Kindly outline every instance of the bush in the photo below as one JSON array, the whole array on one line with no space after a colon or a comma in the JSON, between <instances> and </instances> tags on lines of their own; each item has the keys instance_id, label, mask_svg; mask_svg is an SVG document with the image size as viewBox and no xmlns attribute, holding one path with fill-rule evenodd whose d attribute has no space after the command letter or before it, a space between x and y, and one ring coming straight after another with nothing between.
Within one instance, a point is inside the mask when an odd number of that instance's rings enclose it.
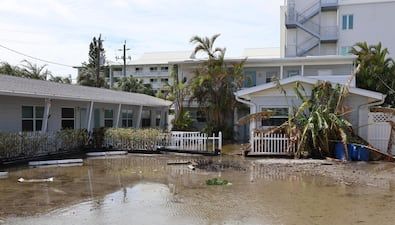
<instances>
[{"instance_id":1,"label":"bush","mask_svg":"<svg viewBox=\"0 0 395 225\"><path fill-rule=\"evenodd\" d=\"M156 146L166 139L166 134L157 129L141 129L119 128L111 128L106 130L104 137L105 140L111 142L112 146L106 146L109 147L114 147L126 149L141 150L156 150Z\"/></svg>"}]
</instances>

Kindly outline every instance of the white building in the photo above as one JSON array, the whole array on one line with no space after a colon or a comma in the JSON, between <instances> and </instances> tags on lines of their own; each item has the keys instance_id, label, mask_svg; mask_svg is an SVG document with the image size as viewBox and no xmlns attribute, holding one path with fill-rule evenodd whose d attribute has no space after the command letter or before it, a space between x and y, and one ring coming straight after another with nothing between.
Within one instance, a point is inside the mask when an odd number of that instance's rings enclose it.
<instances>
[{"instance_id":1,"label":"white building","mask_svg":"<svg viewBox=\"0 0 395 225\"><path fill-rule=\"evenodd\" d=\"M105 127L131 127L138 128L143 127L166 128L168 110L171 102L143 94L131 93L91 87L67 84L63 84L47 81L29 79L3 75L0 75L0 132L42 131L55 132L59 130L67 128L72 129L86 129L90 131L94 128Z\"/></svg>"},{"instance_id":2,"label":"white building","mask_svg":"<svg viewBox=\"0 0 395 225\"><path fill-rule=\"evenodd\" d=\"M390 24L395 18L395 0L285 0L285 4L281 9L281 57L289 57L313 55L346 55L354 44L365 41L370 45L382 42L383 46L388 48L393 57L395 50L395 43L393 40L395 36L395 31L390 28Z\"/></svg>"},{"instance_id":3,"label":"white building","mask_svg":"<svg viewBox=\"0 0 395 225\"><path fill-rule=\"evenodd\" d=\"M142 80L144 84L151 84L152 87L155 93L160 92L164 94L167 92L166 88L166 84L171 84L170 78L171 70L169 65L169 61L179 60L183 60L188 59L192 57L192 51L176 51L172 52L158 52L144 53L139 59L132 61L128 62L126 68L126 76L132 76L135 78ZM116 81L124 76L123 65L116 63L109 63L109 83L112 87Z\"/></svg>"}]
</instances>

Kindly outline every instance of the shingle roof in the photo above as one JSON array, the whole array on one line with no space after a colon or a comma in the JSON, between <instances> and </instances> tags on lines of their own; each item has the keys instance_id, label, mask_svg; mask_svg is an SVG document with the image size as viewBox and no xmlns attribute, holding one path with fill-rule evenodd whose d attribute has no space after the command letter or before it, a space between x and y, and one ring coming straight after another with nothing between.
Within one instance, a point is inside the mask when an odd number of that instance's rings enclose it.
<instances>
[{"instance_id":1,"label":"shingle roof","mask_svg":"<svg viewBox=\"0 0 395 225\"><path fill-rule=\"evenodd\" d=\"M151 96L143 94L124 92L100 88L90 87L68 84L63 84L54 82L30 79L4 75L0 75L0 95L5 95L29 97L34 97L69 100L80 101L90 101L106 103L149 106L156 107L166 107L171 105L171 102Z\"/></svg>"}]
</instances>

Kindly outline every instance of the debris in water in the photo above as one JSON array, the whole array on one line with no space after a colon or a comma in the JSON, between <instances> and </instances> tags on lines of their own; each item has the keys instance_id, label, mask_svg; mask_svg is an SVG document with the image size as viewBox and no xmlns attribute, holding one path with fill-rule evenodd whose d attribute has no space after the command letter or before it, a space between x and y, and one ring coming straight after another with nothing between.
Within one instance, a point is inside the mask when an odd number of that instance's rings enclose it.
<instances>
[{"instance_id":1,"label":"debris in water","mask_svg":"<svg viewBox=\"0 0 395 225\"><path fill-rule=\"evenodd\" d=\"M18 182L23 183L31 183L46 182L53 182L54 180L54 178L52 177L44 179L28 179L20 178L19 177Z\"/></svg>"},{"instance_id":2,"label":"debris in water","mask_svg":"<svg viewBox=\"0 0 395 225\"><path fill-rule=\"evenodd\" d=\"M195 167L192 165L188 165L188 168L192 170L195 170Z\"/></svg>"},{"instance_id":3,"label":"debris in water","mask_svg":"<svg viewBox=\"0 0 395 225\"><path fill-rule=\"evenodd\" d=\"M184 165L191 164L191 162L189 161L170 161L166 163L168 164L166 165Z\"/></svg>"},{"instance_id":4,"label":"debris in water","mask_svg":"<svg viewBox=\"0 0 395 225\"><path fill-rule=\"evenodd\" d=\"M232 185L231 183L226 180L219 178L215 178L207 180L206 179L206 184L209 185Z\"/></svg>"}]
</instances>

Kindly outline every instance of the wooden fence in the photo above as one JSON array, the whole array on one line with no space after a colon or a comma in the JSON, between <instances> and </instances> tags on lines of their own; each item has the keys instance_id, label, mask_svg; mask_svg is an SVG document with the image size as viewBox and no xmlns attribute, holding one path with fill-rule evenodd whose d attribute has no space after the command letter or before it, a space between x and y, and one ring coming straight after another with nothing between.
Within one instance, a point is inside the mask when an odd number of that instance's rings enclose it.
<instances>
[{"instance_id":1,"label":"wooden fence","mask_svg":"<svg viewBox=\"0 0 395 225\"><path fill-rule=\"evenodd\" d=\"M251 151L247 155L255 156L264 155L285 156L294 155L296 148L295 143L291 141L289 137L286 134L276 133L263 134L263 133L252 132L250 137Z\"/></svg>"},{"instance_id":2,"label":"wooden fence","mask_svg":"<svg viewBox=\"0 0 395 225\"><path fill-rule=\"evenodd\" d=\"M207 152L213 152L217 149L222 149L222 134L220 131L217 136L214 134L211 136L206 135L208 134L197 132L183 132L176 131L168 133L163 133L157 137L153 138L149 138L136 140L128 139L106 138L104 142L104 147L125 150L143 150L152 151L157 150L158 147L163 147L167 149L174 150L186 151Z\"/></svg>"}]
</instances>

